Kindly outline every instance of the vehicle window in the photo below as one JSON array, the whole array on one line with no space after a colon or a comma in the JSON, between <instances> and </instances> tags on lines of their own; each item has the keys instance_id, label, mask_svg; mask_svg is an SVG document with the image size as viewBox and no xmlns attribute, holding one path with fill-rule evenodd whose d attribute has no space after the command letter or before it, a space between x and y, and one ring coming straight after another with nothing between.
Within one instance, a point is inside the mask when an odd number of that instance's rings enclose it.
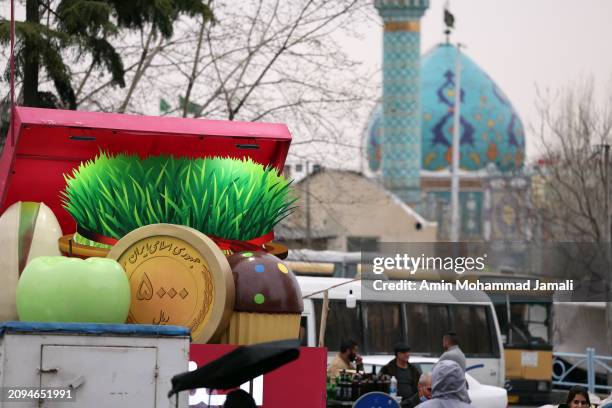
<instances>
[{"instance_id":1,"label":"vehicle window","mask_svg":"<svg viewBox=\"0 0 612 408\"><path fill-rule=\"evenodd\" d=\"M457 333L460 340L460 347L467 357L493 357L499 355L496 338L496 334L489 308L485 306L461 305L450 305L451 330ZM473 334L478 332L478 336Z\"/></svg>"},{"instance_id":2,"label":"vehicle window","mask_svg":"<svg viewBox=\"0 0 612 408\"><path fill-rule=\"evenodd\" d=\"M307 316L301 316L300 325L299 338L301 347L302 346L308 346L308 339L307 332L308 334L307 325L308 323Z\"/></svg>"},{"instance_id":3,"label":"vehicle window","mask_svg":"<svg viewBox=\"0 0 612 408\"><path fill-rule=\"evenodd\" d=\"M347 340L353 340L357 342L361 349L363 346L363 337L361 319L361 309L358 301L358 307L352 309L346 308L346 302L341 300L330 300L325 333L325 345L329 351L338 351L340 347L341 342ZM313 304L315 312L316 328L316 337L315 342L318 343L321 317L322 299L313 299Z\"/></svg>"},{"instance_id":4,"label":"vehicle window","mask_svg":"<svg viewBox=\"0 0 612 408\"><path fill-rule=\"evenodd\" d=\"M411 345L412 354L437 357L442 354L442 338L445 332L453 331L458 334L461 348L467 357L480 357L499 358L500 352L491 307L476 305L459 305L371 302L359 302L356 308L348 309L344 300L330 300L324 345L332 352L338 351L341 341L351 339L357 341L363 354L393 354L393 345L399 341L405 341ZM316 331L316 342L318 342L321 315L322 299L313 299L316 327L307 329Z\"/></svg>"},{"instance_id":5,"label":"vehicle window","mask_svg":"<svg viewBox=\"0 0 612 408\"><path fill-rule=\"evenodd\" d=\"M365 348L369 354L393 354L393 350L394 344L404 340L401 312L401 308L399 303L384 303L362 302L362 310L364 318Z\"/></svg>"},{"instance_id":6,"label":"vehicle window","mask_svg":"<svg viewBox=\"0 0 612 408\"><path fill-rule=\"evenodd\" d=\"M508 323L507 308L505 304L494 304L495 311L498 321L502 338L503 345L506 346L508 343L508 329L509 331Z\"/></svg>"},{"instance_id":7,"label":"vehicle window","mask_svg":"<svg viewBox=\"0 0 612 408\"><path fill-rule=\"evenodd\" d=\"M542 303L533 303L513 302L510 307L510 323L508 323L508 312L506 304L496 305L496 311L498 315L500 323L501 331L505 336L504 344L513 347L538 346L545 346L550 344L550 304Z\"/></svg>"},{"instance_id":8,"label":"vehicle window","mask_svg":"<svg viewBox=\"0 0 612 408\"><path fill-rule=\"evenodd\" d=\"M527 322L529 331L532 335L532 339L541 343L549 343L548 310L548 306L541 304L531 304L529 307L529 313Z\"/></svg>"},{"instance_id":9,"label":"vehicle window","mask_svg":"<svg viewBox=\"0 0 612 408\"><path fill-rule=\"evenodd\" d=\"M411 345L412 353L423 355L439 356L442 352L442 337L444 333L448 332L450 328L449 321L448 309L447 305L421 304L416 304L406 303L404 306L406 318L407 342Z\"/></svg>"}]
</instances>

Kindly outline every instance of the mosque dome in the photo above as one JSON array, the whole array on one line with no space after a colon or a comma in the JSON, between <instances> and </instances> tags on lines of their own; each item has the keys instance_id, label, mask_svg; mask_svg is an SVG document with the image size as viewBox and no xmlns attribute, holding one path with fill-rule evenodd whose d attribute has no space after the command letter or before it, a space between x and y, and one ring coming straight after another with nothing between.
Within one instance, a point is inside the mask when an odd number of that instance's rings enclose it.
<instances>
[{"instance_id":1,"label":"mosque dome","mask_svg":"<svg viewBox=\"0 0 612 408\"><path fill-rule=\"evenodd\" d=\"M464 53L461 53L461 101L460 168L471 171L486 168L492 162L501 172L523 167L525 153L525 141L524 130L521 120L507 97L489 76ZM456 55L456 47L450 44L440 44L421 57L421 127L422 169L435 171L449 168L452 159L451 148L453 125L454 87ZM371 117L367 133L366 153L370 170L374 172L379 171L382 148L382 108L378 106Z\"/></svg>"}]
</instances>

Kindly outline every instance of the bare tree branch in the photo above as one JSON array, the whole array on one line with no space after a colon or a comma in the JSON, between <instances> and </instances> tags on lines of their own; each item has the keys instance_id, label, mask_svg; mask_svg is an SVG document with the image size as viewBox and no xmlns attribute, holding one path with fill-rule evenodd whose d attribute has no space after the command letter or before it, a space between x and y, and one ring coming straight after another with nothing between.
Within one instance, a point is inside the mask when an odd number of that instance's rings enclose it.
<instances>
[{"instance_id":1,"label":"bare tree branch","mask_svg":"<svg viewBox=\"0 0 612 408\"><path fill-rule=\"evenodd\" d=\"M545 199L534 196L529 197L525 204L533 220L539 220L540 227L545 231L545 235L556 241L593 242L602 242L606 237L606 217L604 205L605 199L604 195L605 167L601 155L597 155L594 150L595 145L612 142L612 110L609 102L601 106L596 101L591 80L566 90L559 95L543 95L538 91L538 109L541 121L540 129L536 132L542 146L542 155L539 164L533 167L542 182Z\"/></svg>"}]
</instances>

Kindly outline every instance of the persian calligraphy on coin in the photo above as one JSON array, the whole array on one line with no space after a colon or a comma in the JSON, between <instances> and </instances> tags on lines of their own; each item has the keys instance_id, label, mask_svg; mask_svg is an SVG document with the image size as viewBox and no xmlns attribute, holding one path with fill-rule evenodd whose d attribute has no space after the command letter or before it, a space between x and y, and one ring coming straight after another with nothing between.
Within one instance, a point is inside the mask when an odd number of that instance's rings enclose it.
<instances>
[{"instance_id":1,"label":"persian calligraphy on coin","mask_svg":"<svg viewBox=\"0 0 612 408\"><path fill-rule=\"evenodd\" d=\"M231 269L224 255L214 242L200 232L188 227L170 224L152 224L132 231L116 243L107 257L114 259L123 266L131 285L131 302L128 323L147 324L176 325L189 327L192 332L193 343L205 343L218 337L227 326L234 304L235 290Z\"/></svg>"}]
</instances>

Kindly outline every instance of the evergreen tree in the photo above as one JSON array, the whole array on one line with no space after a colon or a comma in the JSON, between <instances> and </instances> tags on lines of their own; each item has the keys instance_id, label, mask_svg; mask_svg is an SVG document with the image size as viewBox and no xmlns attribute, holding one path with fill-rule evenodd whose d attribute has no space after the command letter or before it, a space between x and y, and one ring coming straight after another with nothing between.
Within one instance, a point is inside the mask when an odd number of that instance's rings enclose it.
<instances>
[{"instance_id":1,"label":"evergreen tree","mask_svg":"<svg viewBox=\"0 0 612 408\"><path fill-rule=\"evenodd\" d=\"M23 105L38 107L62 107L76 110L76 99L74 90L70 80L70 68L66 59L66 50L74 51L75 63L85 56L91 56L93 68L107 70L112 76L113 84L124 87L124 70L121 57L109 40L123 30L136 30L150 25L155 34L168 38L173 35L173 25L180 15L185 14L190 16L201 15L206 20L213 18L210 8L200 0L26 0L26 21L15 23L16 42L15 51L15 65L16 77L22 79L23 89ZM54 84L56 94L39 91L39 71L42 67ZM0 44L8 45L10 41L10 21L0 18ZM9 79L9 69L6 69L5 80Z\"/></svg>"}]
</instances>

